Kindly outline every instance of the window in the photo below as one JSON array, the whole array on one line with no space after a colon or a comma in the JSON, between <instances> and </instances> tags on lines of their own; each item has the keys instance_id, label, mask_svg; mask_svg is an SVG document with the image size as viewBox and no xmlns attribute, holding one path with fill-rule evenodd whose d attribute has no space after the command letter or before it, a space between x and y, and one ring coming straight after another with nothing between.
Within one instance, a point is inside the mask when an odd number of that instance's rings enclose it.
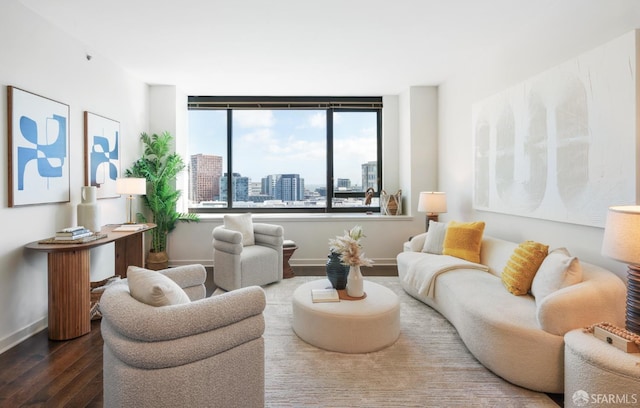
<instances>
[{"instance_id":1,"label":"window","mask_svg":"<svg viewBox=\"0 0 640 408\"><path fill-rule=\"evenodd\" d=\"M381 98L269 98L189 97L189 208L194 212L240 211L265 212L294 212L375 211L379 210L378 195L381 184ZM373 193L373 199L367 201L367 192Z\"/></svg>"}]
</instances>

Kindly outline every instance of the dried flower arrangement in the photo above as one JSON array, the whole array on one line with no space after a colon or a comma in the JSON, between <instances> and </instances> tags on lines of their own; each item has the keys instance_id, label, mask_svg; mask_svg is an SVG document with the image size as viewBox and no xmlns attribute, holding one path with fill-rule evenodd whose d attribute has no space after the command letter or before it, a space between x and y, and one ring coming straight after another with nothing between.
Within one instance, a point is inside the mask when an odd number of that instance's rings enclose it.
<instances>
[{"instance_id":1,"label":"dried flower arrangement","mask_svg":"<svg viewBox=\"0 0 640 408\"><path fill-rule=\"evenodd\" d=\"M357 225L347 231L345 229L345 234L329 240L329 249L333 252L340 254L341 262L346 265L353 266L372 266L373 260L365 257L360 240L365 236L361 226Z\"/></svg>"}]
</instances>

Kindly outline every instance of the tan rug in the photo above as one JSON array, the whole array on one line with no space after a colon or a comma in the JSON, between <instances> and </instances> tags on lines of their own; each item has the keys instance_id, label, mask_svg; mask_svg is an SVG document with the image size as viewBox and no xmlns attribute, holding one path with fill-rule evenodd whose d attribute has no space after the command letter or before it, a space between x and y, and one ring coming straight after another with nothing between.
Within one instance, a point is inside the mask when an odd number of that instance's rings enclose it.
<instances>
[{"instance_id":1,"label":"tan rug","mask_svg":"<svg viewBox=\"0 0 640 408\"><path fill-rule=\"evenodd\" d=\"M558 407L548 396L515 386L498 377L482 366L468 351L451 325L437 312L406 294L402 289L396 277L364 277L390 288L401 298L401 333L397 342L390 347L374 353L354 355L321 350L299 339L291 329L291 297L293 290L303 282L321 278L304 276L288 279L265 287L267 297L265 342L266 365L265 390L267 407L386 407Z\"/></svg>"}]
</instances>

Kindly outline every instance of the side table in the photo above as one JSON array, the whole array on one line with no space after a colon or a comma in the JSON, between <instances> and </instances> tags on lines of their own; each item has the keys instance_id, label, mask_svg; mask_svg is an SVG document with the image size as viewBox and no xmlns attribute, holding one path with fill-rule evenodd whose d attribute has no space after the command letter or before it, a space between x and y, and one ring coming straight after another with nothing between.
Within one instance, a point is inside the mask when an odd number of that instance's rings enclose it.
<instances>
[{"instance_id":1,"label":"side table","mask_svg":"<svg viewBox=\"0 0 640 408\"><path fill-rule=\"evenodd\" d=\"M635 406L640 405L640 353L626 353L588 333L584 333L581 328L569 332L564 336L565 344L565 407L577 407L586 406L590 407Z\"/></svg>"},{"instance_id":2,"label":"side table","mask_svg":"<svg viewBox=\"0 0 640 408\"><path fill-rule=\"evenodd\" d=\"M283 245L283 278L287 279L289 278L293 278L295 275L292 268L289 263L290 258L293 254L298 248L295 242L291 240L284 240Z\"/></svg>"}]
</instances>

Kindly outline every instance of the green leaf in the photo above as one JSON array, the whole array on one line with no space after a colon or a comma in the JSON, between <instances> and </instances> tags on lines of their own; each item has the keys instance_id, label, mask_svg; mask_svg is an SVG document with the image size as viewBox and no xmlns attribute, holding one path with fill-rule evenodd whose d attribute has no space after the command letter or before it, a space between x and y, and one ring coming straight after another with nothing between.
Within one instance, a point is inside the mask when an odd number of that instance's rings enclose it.
<instances>
[{"instance_id":1,"label":"green leaf","mask_svg":"<svg viewBox=\"0 0 640 408\"><path fill-rule=\"evenodd\" d=\"M152 215L152 222L156 224L156 228L151 231L152 237L151 250L155 252L165 251L167 234L176 228L176 222L199 222L199 214L189 213L178 213L175 208L182 192L175 188L176 177L186 166L180 155L173 151L173 136L166 131L159 135L154 133L150 136L146 133L140 134L140 139L144 145L142 157L135 161L130 168L125 170L125 177L138 177L147 179L147 192L143 199L145 205L150 211ZM147 222L145 215L140 213L136 217L142 222Z\"/></svg>"}]
</instances>

